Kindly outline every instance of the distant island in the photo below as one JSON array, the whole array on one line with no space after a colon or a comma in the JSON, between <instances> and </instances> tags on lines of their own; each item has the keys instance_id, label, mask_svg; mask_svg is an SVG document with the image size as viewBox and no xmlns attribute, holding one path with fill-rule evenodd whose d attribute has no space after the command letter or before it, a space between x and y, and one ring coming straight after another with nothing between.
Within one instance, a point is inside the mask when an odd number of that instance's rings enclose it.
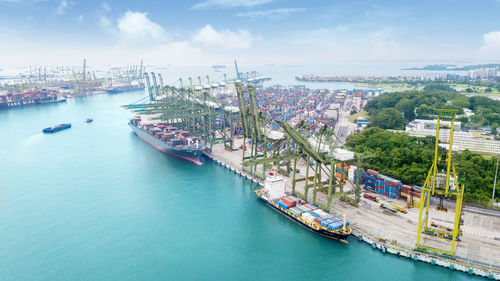
<instances>
[{"instance_id":1,"label":"distant island","mask_svg":"<svg viewBox=\"0 0 500 281\"><path fill-rule=\"evenodd\" d=\"M444 71L466 71L484 68L500 68L500 64L487 64L469 65L458 67L456 65L444 64L438 64L434 65L428 65L423 67L419 67L405 68L401 70L432 70L437 71L435 70Z\"/></svg>"}]
</instances>

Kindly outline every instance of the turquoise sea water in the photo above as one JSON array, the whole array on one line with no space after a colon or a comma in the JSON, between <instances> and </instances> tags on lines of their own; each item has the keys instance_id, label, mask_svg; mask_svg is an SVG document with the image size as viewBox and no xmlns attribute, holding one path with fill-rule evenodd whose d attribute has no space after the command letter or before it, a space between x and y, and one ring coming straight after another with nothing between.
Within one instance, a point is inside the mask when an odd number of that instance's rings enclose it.
<instances>
[{"instance_id":1,"label":"turquoise sea water","mask_svg":"<svg viewBox=\"0 0 500 281\"><path fill-rule=\"evenodd\" d=\"M309 232L276 213L257 200L253 192L255 186L248 181L209 161L202 168L160 153L132 134L127 122L131 114L119 107L143 97L144 93L128 93L114 96L102 95L69 101L65 104L41 106L0 112L0 280L294 280L452 280L477 279L466 274L381 253L352 238L350 245L332 241ZM42 135L43 127L71 121L73 128L51 135ZM94 123L87 124L83 121L88 117L94 118Z\"/></svg>"}]
</instances>

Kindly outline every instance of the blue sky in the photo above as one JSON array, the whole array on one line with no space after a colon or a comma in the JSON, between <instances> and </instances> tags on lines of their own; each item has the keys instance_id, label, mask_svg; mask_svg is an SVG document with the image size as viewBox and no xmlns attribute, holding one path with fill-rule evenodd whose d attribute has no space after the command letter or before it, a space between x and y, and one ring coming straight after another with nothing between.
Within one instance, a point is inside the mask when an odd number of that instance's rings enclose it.
<instances>
[{"instance_id":1,"label":"blue sky","mask_svg":"<svg viewBox=\"0 0 500 281\"><path fill-rule=\"evenodd\" d=\"M71 64L80 62L83 57L101 64L124 64L135 63L141 58L157 64L187 65L229 63L235 58L247 64L290 64L378 61L490 62L500 60L500 0L459 0L409 1L373 0L357 1L335 0L331 1L259 0L140 1L12 0L0 0L0 64L22 65L29 64Z\"/></svg>"}]
</instances>

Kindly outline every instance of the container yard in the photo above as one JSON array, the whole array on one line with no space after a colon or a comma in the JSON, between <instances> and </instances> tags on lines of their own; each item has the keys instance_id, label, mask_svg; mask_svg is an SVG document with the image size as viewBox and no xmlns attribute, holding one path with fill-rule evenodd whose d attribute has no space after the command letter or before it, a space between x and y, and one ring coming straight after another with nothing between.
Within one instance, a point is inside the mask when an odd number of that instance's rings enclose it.
<instances>
[{"instance_id":1,"label":"container yard","mask_svg":"<svg viewBox=\"0 0 500 281\"><path fill-rule=\"evenodd\" d=\"M342 129L345 136L356 132L356 126L344 125L346 112L353 110L352 97L370 98L371 94L367 91L356 90L350 91L309 90L303 87L263 87L253 81L236 80L213 87L200 85L187 87L169 86L162 88L148 82L149 102L123 106L145 119L162 121L169 126L175 125L181 130L191 131L193 135L202 139L207 147L206 156L261 185L265 184L267 174L276 169L285 178L285 192L292 195L271 204L283 214L302 218L302 203L306 202L321 209L332 217L348 217L354 236L385 252L391 253L491 278L500 279L500 236L500 218L494 214L486 214L460 207L454 211L455 206L461 206L461 197L455 202L447 201L447 212L439 211L439 207L443 208L443 200L436 199L427 184L422 187L410 185L370 169L360 169L360 164L367 155L356 154L340 149L342 142L336 136ZM417 230L421 223L425 223L425 229L422 236ZM317 226L331 225L333 221L321 222ZM183 114L173 113L182 106ZM305 215L303 219L314 221L313 217ZM457 216L463 223L457 224ZM421 215L425 209L425 219Z\"/></svg>"},{"instance_id":2,"label":"container yard","mask_svg":"<svg viewBox=\"0 0 500 281\"><path fill-rule=\"evenodd\" d=\"M412 208L406 209L407 213L393 211L387 212L381 207L379 201L389 205L394 210L399 209L389 204L405 206L407 200L401 198L395 199L376 193L369 188L363 190L363 197L357 207L351 205L338 199L331 200L331 213L338 214L346 214L353 230L353 235L366 242L371 247L379 249L385 253L399 255L408 258L463 271L469 274L478 274L489 278L500 279L500 239L500 217L464 210L462 217L464 221L462 228L463 233L455 254L455 259L444 259L438 255L423 253L415 250L418 218L418 208ZM216 145L209 157L220 164L258 184L263 184L261 180L244 170L242 165L240 151L229 152L221 145ZM440 212L434 223L448 227L452 227L452 218L451 214ZM328 201L328 195L320 191L316 196L319 203L325 205ZM292 192L292 177L286 177L286 192ZM439 238L427 238L431 242L441 246L446 243ZM298 166L301 171L300 175L305 176L306 163L300 163ZM304 186L295 186L299 192L304 192ZM309 190L308 197L310 201L313 196L313 191ZM353 190L353 186L348 184L344 190ZM235 140L235 145L241 144L242 140Z\"/></svg>"}]
</instances>

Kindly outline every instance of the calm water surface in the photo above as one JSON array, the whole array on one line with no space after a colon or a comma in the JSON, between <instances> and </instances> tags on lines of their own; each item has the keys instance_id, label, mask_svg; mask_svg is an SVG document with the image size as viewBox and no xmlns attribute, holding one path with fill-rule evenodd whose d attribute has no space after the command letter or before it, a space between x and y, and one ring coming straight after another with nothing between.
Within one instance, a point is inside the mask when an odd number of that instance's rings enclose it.
<instances>
[{"instance_id":1,"label":"calm water surface","mask_svg":"<svg viewBox=\"0 0 500 281\"><path fill-rule=\"evenodd\" d=\"M132 134L127 124L130 113L118 106L140 99L144 94L140 92L110 96L102 95L68 101L64 104L42 106L0 112L0 280L11 280L253 280L460 280L474 278L465 274L380 253L367 245L352 239L349 246L313 234L277 214L257 200L253 192L253 184L208 161L205 166L199 167L158 152ZM40 132L45 127L64 122L72 122L73 128L51 135L45 135ZM88 117L94 118L94 123L87 124L83 121Z\"/></svg>"}]
</instances>

